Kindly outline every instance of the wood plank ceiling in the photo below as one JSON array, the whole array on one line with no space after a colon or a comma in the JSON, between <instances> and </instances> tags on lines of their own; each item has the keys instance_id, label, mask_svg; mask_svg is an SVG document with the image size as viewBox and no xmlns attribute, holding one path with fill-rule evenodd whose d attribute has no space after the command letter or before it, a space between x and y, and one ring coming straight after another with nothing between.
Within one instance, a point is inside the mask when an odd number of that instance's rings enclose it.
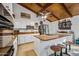
<instances>
[{"instance_id":1,"label":"wood plank ceiling","mask_svg":"<svg viewBox=\"0 0 79 59\"><path fill-rule=\"evenodd\" d=\"M50 22L54 21L66 18L71 17L77 15L79 15L79 3L20 3L18 4L30 10L36 14L39 15L41 11L42 12L45 12L43 11L47 12L51 12L52 13L48 15L47 20L52 21Z\"/></svg>"}]
</instances>

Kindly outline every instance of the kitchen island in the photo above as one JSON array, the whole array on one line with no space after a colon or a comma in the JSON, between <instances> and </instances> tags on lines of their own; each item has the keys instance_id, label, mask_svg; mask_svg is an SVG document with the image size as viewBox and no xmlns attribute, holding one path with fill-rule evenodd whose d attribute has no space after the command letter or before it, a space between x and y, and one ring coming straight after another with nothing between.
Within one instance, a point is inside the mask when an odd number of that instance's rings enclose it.
<instances>
[{"instance_id":1,"label":"kitchen island","mask_svg":"<svg viewBox=\"0 0 79 59\"><path fill-rule=\"evenodd\" d=\"M68 38L68 40L72 38L69 38L69 35L64 35L54 34L52 35L42 35L34 36L38 39L35 40L35 48L34 49L37 54L38 55L43 56L47 56L49 52L48 51L48 50L52 44L53 45L62 44L62 43L67 41Z\"/></svg>"}]
</instances>

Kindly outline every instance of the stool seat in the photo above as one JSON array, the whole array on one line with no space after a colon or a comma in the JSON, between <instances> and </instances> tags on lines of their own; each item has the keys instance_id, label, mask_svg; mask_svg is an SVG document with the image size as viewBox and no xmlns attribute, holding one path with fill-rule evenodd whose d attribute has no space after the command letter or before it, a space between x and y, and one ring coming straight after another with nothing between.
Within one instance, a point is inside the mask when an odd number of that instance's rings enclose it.
<instances>
[{"instance_id":1,"label":"stool seat","mask_svg":"<svg viewBox=\"0 0 79 59\"><path fill-rule=\"evenodd\" d=\"M60 48L65 48L65 46L61 44L58 44L58 46L62 47Z\"/></svg>"},{"instance_id":2,"label":"stool seat","mask_svg":"<svg viewBox=\"0 0 79 59\"><path fill-rule=\"evenodd\" d=\"M50 47L51 49L52 50L56 52L61 51L61 47L59 46L54 46L56 45Z\"/></svg>"},{"instance_id":3,"label":"stool seat","mask_svg":"<svg viewBox=\"0 0 79 59\"><path fill-rule=\"evenodd\" d=\"M71 45L74 43L72 41L68 41L66 42L66 47L67 47L67 45L69 46L69 50L71 50ZM67 49L67 48L66 49Z\"/></svg>"},{"instance_id":4,"label":"stool seat","mask_svg":"<svg viewBox=\"0 0 79 59\"><path fill-rule=\"evenodd\" d=\"M67 40L66 44L70 45L74 43L72 41L68 41Z\"/></svg>"},{"instance_id":5,"label":"stool seat","mask_svg":"<svg viewBox=\"0 0 79 59\"><path fill-rule=\"evenodd\" d=\"M57 54L56 53L60 51L61 51L61 46L55 45L54 45L50 47L52 51L53 50L54 51L54 55L57 56Z\"/></svg>"}]
</instances>

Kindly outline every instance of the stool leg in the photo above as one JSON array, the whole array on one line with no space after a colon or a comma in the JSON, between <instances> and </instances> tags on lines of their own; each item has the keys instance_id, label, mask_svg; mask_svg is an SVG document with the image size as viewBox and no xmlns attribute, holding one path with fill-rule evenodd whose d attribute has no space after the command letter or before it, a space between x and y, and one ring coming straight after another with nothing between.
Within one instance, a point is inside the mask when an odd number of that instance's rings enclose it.
<instances>
[{"instance_id":1,"label":"stool leg","mask_svg":"<svg viewBox=\"0 0 79 59\"><path fill-rule=\"evenodd\" d=\"M71 50L71 45L69 45L69 50Z\"/></svg>"},{"instance_id":2,"label":"stool leg","mask_svg":"<svg viewBox=\"0 0 79 59\"><path fill-rule=\"evenodd\" d=\"M54 56L56 56L56 52L54 52Z\"/></svg>"},{"instance_id":3,"label":"stool leg","mask_svg":"<svg viewBox=\"0 0 79 59\"><path fill-rule=\"evenodd\" d=\"M62 56L62 49L61 47L60 56Z\"/></svg>"},{"instance_id":4,"label":"stool leg","mask_svg":"<svg viewBox=\"0 0 79 59\"><path fill-rule=\"evenodd\" d=\"M65 55L66 53L69 57L70 56L67 51L67 46L66 44Z\"/></svg>"},{"instance_id":5,"label":"stool leg","mask_svg":"<svg viewBox=\"0 0 79 59\"><path fill-rule=\"evenodd\" d=\"M67 54L67 43L66 45L65 54Z\"/></svg>"}]
</instances>

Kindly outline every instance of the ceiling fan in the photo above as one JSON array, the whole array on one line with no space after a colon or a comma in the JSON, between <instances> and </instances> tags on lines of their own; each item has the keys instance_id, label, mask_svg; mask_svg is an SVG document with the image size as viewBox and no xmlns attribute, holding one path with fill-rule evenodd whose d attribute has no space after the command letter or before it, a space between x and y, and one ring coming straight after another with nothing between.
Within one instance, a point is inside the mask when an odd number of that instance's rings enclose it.
<instances>
[{"instance_id":1,"label":"ceiling fan","mask_svg":"<svg viewBox=\"0 0 79 59\"><path fill-rule=\"evenodd\" d=\"M48 11L42 11L44 12L39 12L39 15L38 13L37 17L41 17L42 19L46 19L48 16L49 15L52 13Z\"/></svg>"}]
</instances>

